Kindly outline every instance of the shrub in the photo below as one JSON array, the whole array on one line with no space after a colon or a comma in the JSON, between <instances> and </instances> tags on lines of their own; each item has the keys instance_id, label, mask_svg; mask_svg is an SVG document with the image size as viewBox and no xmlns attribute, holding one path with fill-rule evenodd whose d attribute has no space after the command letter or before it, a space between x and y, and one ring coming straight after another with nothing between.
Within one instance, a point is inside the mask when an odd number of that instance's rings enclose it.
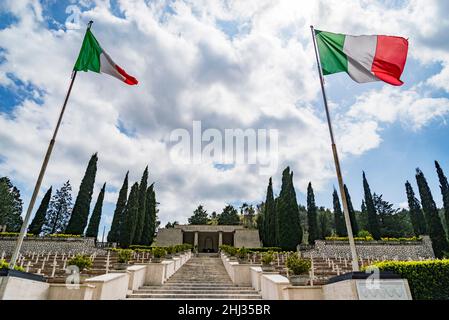
<instances>
[{"instance_id":1,"label":"shrub","mask_svg":"<svg viewBox=\"0 0 449 320\"><path fill-rule=\"evenodd\" d=\"M89 256L81 254L78 254L76 255L67 261L67 265L74 265L78 267L80 271L85 270L83 269L88 269L92 267L92 262Z\"/></svg>"},{"instance_id":2,"label":"shrub","mask_svg":"<svg viewBox=\"0 0 449 320\"><path fill-rule=\"evenodd\" d=\"M15 232L0 232L0 237L18 237L19 235L19 233ZM35 235L31 233L26 233L26 237L34 237Z\"/></svg>"},{"instance_id":3,"label":"shrub","mask_svg":"<svg viewBox=\"0 0 449 320\"><path fill-rule=\"evenodd\" d=\"M407 262L391 261L386 261L373 264L381 270L379 271L391 271L396 273L408 280L411 292L414 299L419 300L449 300L449 260L434 260L430 261L411 261Z\"/></svg>"},{"instance_id":4,"label":"shrub","mask_svg":"<svg viewBox=\"0 0 449 320\"><path fill-rule=\"evenodd\" d=\"M167 253L167 254L171 255L171 254L175 253L175 248L172 246L167 246L169 247L165 247L165 249Z\"/></svg>"},{"instance_id":5,"label":"shrub","mask_svg":"<svg viewBox=\"0 0 449 320\"><path fill-rule=\"evenodd\" d=\"M133 252L133 250L129 249L122 249L118 250L118 263L128 263L132 256Z\"/></svg>"},{"instance_id":6,"label":"shrub","mask_svg":"<svg viewBox=\"0 0 449 320\"><path fill-rule=\"evenodd\" d=\"M249 252L245 247L242 247L237 250L236 254L239 259L243 259L247 258L247 256Z\"/></svg>"},{"instance_id":7,"label":"shrub","mask_svg":"<svg viewBox=\"0 0 449 320\"><path fill-rule=\"evenodd\" d=\"M360 230L357 235L357 237L363 238L372 237L371 233L369 231L365 230Z\"/></svg>"},{"instance_id":8,"label":"shrub","mask_svg":"<svg viewBox=\"0 0 449 320\"><path fill-rule=\"evenodd\" d=\"M161 247L155 247L152 249L152 253L154 257L155 258L163 258L167 253L165 249Z\"/></svg>"},{"instance_id":9,"label":"shrub","mask_svg":"<svg viewBox=\"0 0 449 320\"><path fill-rule=\"evenodd\" d=\"M422 238L418 237L404 238L390 238L384 237L379 241L384 242L415 242L422 241ZM349 241L349 237L326 237L325 240L330 241ZM361 236L357 237L353 237L355 241L374 241L373 237L369 236L359 237Z\"/></svg>"},{"instance_id":10,"label":"shrub","mask_svg":"<svg viewBox=\"0 0 449 320\"><path fill-rule=\"evenodd\" d=\"M282 250L282 248L278 247L264 247L260 248L248 248L248 251L251 252L255 252L259 253L271 251L276 252L281 252Z\"/></svg>"},{"instance_id":11,"label":"shrub","mask_svg":"<svg viewBox=\"0 0 449 320\"><path fill-rule=\"evenodd\" d=\"M274 253L271 251L269 251L264 253L261 260L263 265L267 265L271 264L274 259Z\"/></svg>"},{"instance_id":12,"label":"shrub","mask_svg":"<svg viewBox=\"0 0 449 320\"><path fill-rule=\"evenodd\" d=\"M50 234L49 237L56 238L80 238L81 236L82 235L66 234Z\"/></svg>"},{"instance_id":13,"label":"shrub","mask_svg":"<svg viewBox=\"0 0 449 320\"><path fill-rule=\"evenodd\" d=\"M295 275L299 275L307 273L310 270L311 266L311 261L309 260L304 259L300 258L297 254L292 254L288 256L286 263L286 265L290 272L294 274Z\"/></svg>"},{"instance_id":14,"label":"shrub","mask_svg":"<svg viewBox=\"0 0 449 320\"><path fill-rule=\"evenodd\" d=\"M9 263L5 261L7 260L2 259L1 261L0 259L0 269L9 269ZM24 268L16 265L13 270L20 271L24 272L25 270Z\"/></svg>"}]
</instances>

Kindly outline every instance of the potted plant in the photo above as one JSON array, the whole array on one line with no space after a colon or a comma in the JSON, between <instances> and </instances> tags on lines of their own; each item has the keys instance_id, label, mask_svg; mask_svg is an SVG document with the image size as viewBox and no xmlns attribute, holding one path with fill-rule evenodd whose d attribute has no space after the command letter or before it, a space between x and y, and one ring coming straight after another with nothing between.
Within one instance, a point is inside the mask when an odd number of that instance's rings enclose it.
<instances>
[{"instance_id":1,"label":"potted plant","mask_svg":"<svg viewBox=\"0 0 449 320\"><path fill-rule=\"evenodd\" d=\"M236 255L239 263L242 264L247 264L248 262L248 256L249 250L244 247L242 247L237 250Z\"/></svg>"},{"instance_id":2,"label":"potted plant","mask_svg":"<svg viewBox=\"0 0 449 320\"><path fill-rule=\"evenodd\" d=\"M91 268L93 264L92 261L89 256L88 256L84 254L78 254L73 257L67 261L67 266L75 266L78 268L80 276L80 283L83 283L86 278L88 277L86 274L82 275L83 272L85 272Z\"/></svg>"},{"instance_id":3,"label":"potted plant","mask_svg":"<svg viewBox=\"0 0 449 320\"><path fill-rule=\"evenodd\" d=\"M175 248L173 246L169 246L165 248L166 252L166 254L165 258L168 259L172 259L175 252Z\"/></svg>"},{"instance_id":4,"label":"potted plant","mask_svg":"<svg viewBox=\"0 0 449 320\"><path fill-rule=\"evenodd\" d=\"M234 247L230 246L227 250L228 250L228 253L230 257L228 258L231 260L237 260L236 254L237 254L238 249Z\"/></svg>"},{"instance_id":5,"label":"potted plant","mask_svg":"<svg viewBox=\"0 0 449 320\"><path fill-rule=\"evenodd\" d=\"M262 271L263 271L267 272L274 271L274 269L272 265L273 259L274 261L274 256L272 251L267 251L269 252L265 252L262 256L262 267L261 265Z\"/></svg>"},{"instance_id":6,"label":"potted plant","mask_svg":"<svg viewBox=\"0 0 449 320\"><path fill-rule=\"evenodd\" d=\"M162 258L164 258L166 254L166 250L164 248L160 247L154 247L152 250L152 254L153 258L152 258L151 262L155 263L159 263L160 262Z\"/></svg>"},{"instance_id":7,"label":"potted plant","mask_svg":"<svg viewBox=\"0 0 449 320\"><path fill-rule=\"evenodd\" d=\"M132 256L133 250L129 249L120 249L122 250L118 250L118 256L117 263L115 263L113 267L114 267L115 270L126 270L129 264L128 263Z\"/></svg>"},{"instance_id":8,"label":"potted plant","mask_svg":"<svg viewBox=\"0 0 449 320\"><path fill-rule=\"evenodd\" d=\"M307 285L309 278L309 271L311 267L311 261L306 259L301 258L296 254L292 254L287 258L286 265L289 271L289 279L290 283L294 286L303 286Z\"/></svg>"}]
</instances>

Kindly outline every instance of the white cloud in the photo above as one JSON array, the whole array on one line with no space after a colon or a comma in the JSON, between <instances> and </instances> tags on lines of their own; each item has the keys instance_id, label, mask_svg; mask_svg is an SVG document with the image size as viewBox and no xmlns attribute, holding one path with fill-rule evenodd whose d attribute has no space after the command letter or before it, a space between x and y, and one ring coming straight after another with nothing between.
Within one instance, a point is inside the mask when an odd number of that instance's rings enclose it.
<instances>
[{"instance_id":1,"label":"white cloud","mask_svg":"<svg viewBox=\"0 0 449 320\"><path fill-rule=\"evenodd\" d=\"M95 20L93 31L102 45L117 62L141 81L137 87L128 87L107 76L79 72L44 183L45 187L70 179L76 193L90 154L99 152L96 193L105 181L115 190L106 193L105 201L114 204L125 173L130 169L130 182L138 181L145 166L149 164L151 181L155 181L162 222L177 220L183 223L201 201L209 211L219 211L228 202L263 200L268 177L258 175L253 166L237 166L230 170L220 171L208 164L184 165L170 162L168 136L176 128L190 128L193 120L202 120L204 128L274 128L280 131L279 159L280 164L274 183L279 189L281 170L288 165L294 169L297 189L304 192L308 182L312 180L316 191L322 190L334 175L327 126L322 115L320 102L316 111L313 106L320 96L309 26L311 22L323 29L352 33L393 33L414 35L411 55L425 64L436 60L429 54L434 48L446 53L446 48L437 41L439 34L432 29L432 15L441 13L436 8L447 4L436 0L425 6L418 1L412 1L406 6L386 11L379 2L339 0L309 3L294 1L173 1L172 13L163 10L167 1L119 1L125 19L114 16L110 11L109 2L99 1L94 9L83 12L83 21ZM11 1L3 5L20 18L20 22L0 31L0 47L4 48L6 61L0 65L0 84L14 86L6 75L12 74L26 84L32 84L46 92L42 106L28 99L15 108L12 117L0 114L0 173L12 176L27 187L26 194L32 188L69 82L69 77L84 34L83 30L47 30L39 1ZM336 128L342 158L357 156L380 145L382 126L399 121L414 129L422 128L431 120L442 117L449 111L446 99L423 95L419 89L402 90L387 88L362 94L346 115L344 109L333 110L340 121ZM220 20L236 26L237 34L231 36L224 32ZM127 135L119 129L119 125L133 134ZM445 77L445 67L439 77Z\"/></svg>"}]
</instances>

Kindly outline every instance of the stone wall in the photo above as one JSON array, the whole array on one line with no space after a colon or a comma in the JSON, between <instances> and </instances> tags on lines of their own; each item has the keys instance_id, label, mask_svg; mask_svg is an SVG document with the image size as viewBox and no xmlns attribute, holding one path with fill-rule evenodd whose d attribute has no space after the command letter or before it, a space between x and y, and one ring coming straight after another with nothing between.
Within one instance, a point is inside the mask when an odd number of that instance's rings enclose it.
<instances>
[{"instance_id":1,"label":"stone wall","mask_svg":"<svg viewBox=\"0 0 449 320\"><path fill-rule=\"evenodd\" d=\"M181 244L183 243L183 234L181 229L173 228L163 228L158 230L157 236L155 240L155 245L164 247L167 246L171 246Z\"/></svg>"},{"instance_id":2,"label":"stone wall","mask_svg":"<svg viewBox=\"0 0 449 320\"><path fill-rule=\"evenodd\" d=\"M34 238L30 237L24 239L21 251L22 253L31 252L49 252L82 253L91 254L95 252L100 253L105 253L105 250L95 247L94 238L51 238L47 237L41 238ZM12 254L17 238L13 237L0 237L0 256L4 250L7 256Z\"/></svg>"},{"instance_id":3,"label":"stone wall","mask_svg":"<svg viewBox=\"0 0 449 320\"><path fill-rule=\"evenodd\" d=\"M424 236L422 241L410 242L388 242L390 243L373 241L369 242L356 242L356 247L359 258L368 259L403 260L410 260L431 259L435 258L430 238L428 236ZM349 245L347 242L337 241L329 241L317 240L314 249L306 251L306 257L310 252L317 256L330 257L340 256L350 258L351 254Z\"/></svg>"},{"instance_id":4,"label":"stone wall","mask_svg":"<svg viewBox=\"0 0 449 320\"><path fill-rule=\"evenodd\" d=\"M257 248L261 247L258 230L252 229L244 229L242 230L235 230L234 241L234 246L236 247Z\"/></svg>"}]
</instances>

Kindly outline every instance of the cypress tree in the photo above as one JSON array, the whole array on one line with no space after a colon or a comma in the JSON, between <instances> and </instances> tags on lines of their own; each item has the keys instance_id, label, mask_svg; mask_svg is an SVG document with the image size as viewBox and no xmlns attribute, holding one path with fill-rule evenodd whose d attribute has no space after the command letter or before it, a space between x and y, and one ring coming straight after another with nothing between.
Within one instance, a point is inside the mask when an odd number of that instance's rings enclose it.
<instances>
[{"instance_id":1,"label":"cypress tree","mask_svg":"<svg viewBox=\"0 0 449 320\"><path fill-rule=\"evenodd\" d=\"M272 178L270 176L269 183L267 189L267 193L264 208L264 221L265 238L264 246L271 247L276 246L276 209L274 197L273 192L272 182Z\"/></svg>"},{"instance_id":2,"label":"cypress tree","mask_svg":"<svg viewBox=\"0 0 449 320\"><path fill-rule=\"evenodd\" d=\"M149 199L150 207L149 215L150 219L149 225L150 227L149 242L151 244L153 243L156 232L156 230L160 223L161 222L157 220L157 214L158 210L157 207L158 203L156 199L155 189L153 185L149 189L150 195Z\"/></svg>"},{"instance_id":3,"label":"cypress tree","mask_svg":"<svg viewBox=\"0 0 449 320\"><path fill-rule=\"evenodd\" d=\"M107 242L118 242L119 240L120 228L122 221L124 211L126 207L128 188L128 178L129 170L124 179L122 186L120 190L113 217L113 219L110 230L107 237Z\"/></svg>"},{"instance_id":4,"label":"cypress tree","mask_svg":"<svg viewBox=\"0 0 449 320\"><path fill-rule=\"evenodd\" d=\"M120 237L120 245L122 248L126 248L130 246L134 237L136 226L136 219L138 215L139 204L139 186L137 182L131 187L131 189L123 216L123 223L121 224Z\"/></svg>"},{"instance_id":5,"label":"cypress tree","mask_svg":"<svg viewBox=\"0 0 449 320\"><path fill-rule=\"evenodd\" d=\"M259 235L259 238L262 243L262 244L266 243L266 237L265 224L264 219L265 221L264 212L264 203L261 204L257 206L258 210L258 212L256 216L256 223Z\"/></svg>"},{"instance_id":6,"label":"cypress tree","mask_svg":"<svg viewBox=\"0 0 449 320\"><path fill-rule=\"evenodd\" d=\"M87 228L86 233L86 237L93 237L96 239L98 235L99 227L101 218L103 202L105 192L106 184L105 182L99 194L94 208Z\"/></svg>"},{"instance_id":7,"label":"cypress tree","mask_svg":"<svg viewBox=\"0 0 449 320\"><path fill-rule=\"evenodd\" d=\"M333 205L334 211L335 229L337 236L342 237L347 236L347 231L345 226L343 213L341 207L339 197L337 192L335 188L334 187L333 196Z\"/></svg>"},{"instance_id":8,"label":"cypress tree","mask_svg":"<svg viewBox=\"0 0 449 320\"><path fill-rule=\"evenodd\" d=\"M427 234L427 227L426 223L421 207L419 200L415 196L413 189L408 180L405 184L409 209L409 213L415 235L418 236L422 235Z\"/></svg>"},{"instance_id":9,"label":"cypress tree","mask_svg":"<svg viewBox=\"0 0 449 320\"><path fill-rule=\"evenodd\" d=\"M355 213L351 199L348 189L346 185L344 185L344 190L346 197L350 219L352 231L354 236L358 235L359 229Z\"/></svg>"},{"instance_id":10,"label":"cypress tree","mask_svg":"<svg viewBox=\"0 0 449 320\"><path fill-rule=\"evenodd\" d=\"M31 223L28 228L28 233L32 234L37 235L41 234L44 223L50 200L52 191L52 187L50 187L47 191L43 198L39 207Z\"/></svg>"},{"instance_id":11,"label":"cypress tree","mask_svg":"<svg viewBox=\"0 0 449 320\"><path fill-rule=\"evenodd\" d=\"M142 233L143 231L145 221L145 217L146 209L145 211L148 177L148 165L144 170L139 187L139 207L137 219L136 224L136 229L133 241L133 244L141 244Z\"/></svg>"},{"instance_id":12,"label":"cypress tree","mask_svg":"<svg viewBox=\"0 0 449 320\"><path fill-rule=\"evenodd\" d=\"M317 222L317 208L315 202L314 193L311 182L309 182L307 190L307 211L308 233L308 240L309 244L314 244L317 239L319 239L318 229Z\"/></svg>"},{"instance_id":13,"label":"cypress tree","mask_svg":"<svg viewBox=\"0 0 449 320\"><path fill-rule=\"evenodd\" d=\"M440 219L436 205L425 177L422 171L418 167L416 170L416 178L421 199L421 202L425 217L426 218L429 235L432 241L432 245L436 258L443 258L444 254L449 252L449 246L443 226Z\"/></svg>"},{"instance_id":14,"label":"cypress tree","mask_svg":"<svg viewBox=\"0 0 449 320\"><path fill-rule=\"evenodd\" d=\"M293 183L293 172L290 173L290 169L288 166L283 172L281 192L278 199L276 208L278 223L278 229L279 233L278 236L279 246L286 250L296 251L296 246L302 242L302 230L299 215L299 210L296 198L296 194Z\"/></svg>"},{"instance_id":15,"label":"cypress tree","mask_svg":"<svg viewBox=\"0 0 449 320\"><path fill-rule=\"evenodd\" d=\"M449 184L447 179L442 169L437 161L435 161L435 164L439 180L441 193L442 194L443 204L444 214L446 225L446 229L449 234Z\"/></svg>"},{"instance_id":16,"label":"cypress tree","mask_svg":"<svg viewBox=\"0 0 449 320\"><path fill-rule=\"evenodd\" d=\"M153 190L154 184L151 184L147 189L145 197L145 214L144 225L141 238L141 244L144 245L151 245L152 239L152 234L153 236L155 231L153 227L152 229L154 217L153 216L154 205L153 196Z\"/></svg>"},{"instance_id":17,"label":"cypress tree","mask_svg":"<svg viewBox=\"0 0 449 320\"><path fill-rule=\"evenodd\" d=\"M380 226L374 203L373 197L371 193L370 188L365 175L365 172L363 172L363 182L365 203L368 219L368 230L371 234L375 240L380 240L381 238Z\"/></svg>"},{"instance_id":18,"label":"cypress tree","mask_svg":"<svg viewBox=\"0 0 449 320\"><path fill-rule=\"evenodd\" d=\"M75 203L69 223L65 232L68 234L74 234L79 235L83 234L87 224L89 215L90 207L96 175L98 157L96 152L91 158L89 162L84 176L81 182L80 187Z\"/></svg>"}]
</instances>

